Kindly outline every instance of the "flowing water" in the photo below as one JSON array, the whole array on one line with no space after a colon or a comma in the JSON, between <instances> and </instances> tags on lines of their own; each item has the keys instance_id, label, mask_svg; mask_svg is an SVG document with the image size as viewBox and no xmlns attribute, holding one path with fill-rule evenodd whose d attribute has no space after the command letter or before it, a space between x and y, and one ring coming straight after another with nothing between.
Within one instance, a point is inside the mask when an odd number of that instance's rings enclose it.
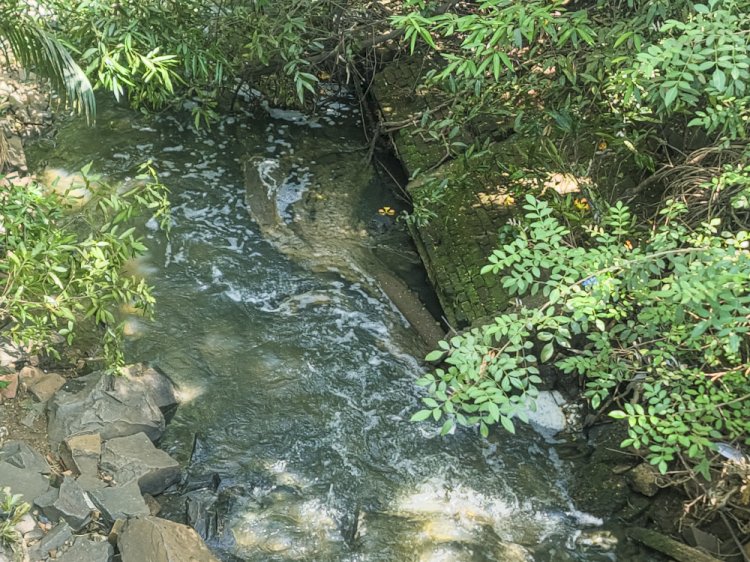
<instances>
[{"instance_id":1,"label":"flowing water","mask_svg":"<svg viewBox=\"0 0 750 562\"><path fill-rule=\"evenodd\" d=\"M173 228L169 239L150 222L143 226L150 252L137 266L155 289L158 305L155 321L129 319L129 359L153 362L177 382L184 400L160 445L186 465L194 489L207 479L219 491L224 515L208 542L224 560L403 561L524 560L524 547L536 561L613 561L615 554L576 547L575 538L600 522L576 509L566 493L566 466L542 437L525 428L517 437L498 431L485 441L469 430L442 438L431 425L408 422L418 405L419 392L412 383L420 373L419 344L396 311L381 298L333 272L313 272L291 261L262 238L247 211L241 161L253 154L268 159L292 154L300 139L340 139L341 159L363 157L351 147L362 143L354 112L331 111L330 119L289 121L289 115L226 118L211 131L197 136L169 115L147 119L120 109L103 109L94 130L75 124L60 132L60 147L49 152L48 166L74 170L90 160L114 181L125 180L142 160L152 158L172 192ZM284 203L293 202L316 179L301 167L285 188ZM316 154L295 154L300 161L315 161Z\"/></svg>"}]
</instances>

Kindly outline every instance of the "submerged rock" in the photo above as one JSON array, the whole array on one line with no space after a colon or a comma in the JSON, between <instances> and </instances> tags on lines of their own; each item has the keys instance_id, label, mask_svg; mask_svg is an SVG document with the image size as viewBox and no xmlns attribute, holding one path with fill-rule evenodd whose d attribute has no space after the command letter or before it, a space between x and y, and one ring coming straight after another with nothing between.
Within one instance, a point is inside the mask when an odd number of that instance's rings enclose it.
<instances>
[{"instance_id":1,"label":"submerged rock","mask_svg":"<svg viewBox=\"0 0 750 562\"><path fill-rule=\"evenodd\" d=\"M125 524L117 539L117 545L120 552L122 562L218 562L217 558L211 553L196 531L185 525L154 517L148 516L141 518L131 519Z\"/></svg>"},{"instance_id":2,"label":"submerged rock","mask_svg":"<svg viewBox=\"0 0 750 562\"><path fill-rule=\"evenodd\" d=\"M205 540L211 540L216 536L218 527L218 516L216 508L214 507L218 499L218 495L210 490L205 489L191 492L187 495L186 503L187 511L186 515L187 523Z\"/></svg>"}]
</instances>

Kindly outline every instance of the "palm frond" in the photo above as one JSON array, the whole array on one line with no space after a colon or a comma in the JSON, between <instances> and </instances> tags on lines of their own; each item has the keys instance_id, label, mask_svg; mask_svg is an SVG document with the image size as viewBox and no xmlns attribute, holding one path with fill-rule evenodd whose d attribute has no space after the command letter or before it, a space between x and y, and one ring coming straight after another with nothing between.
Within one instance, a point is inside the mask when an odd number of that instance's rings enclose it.
<instances>
[{"instance_id":1,"label":"palm frond","mask_svg":"<svg viewBox=\"0 0 750 562\"><path fill-rule=\"evenodd\" d=\"M19 63L25 68L32 69L38 74L50 80L53 86L63 100L85 115L89 123L95 118L95 98L91 84L83 71L73 59L69 51L62 42L37 24L31 17L17 13L11 15L0 10L0 40L5 40Z\"/></svg>"}]
</instances>

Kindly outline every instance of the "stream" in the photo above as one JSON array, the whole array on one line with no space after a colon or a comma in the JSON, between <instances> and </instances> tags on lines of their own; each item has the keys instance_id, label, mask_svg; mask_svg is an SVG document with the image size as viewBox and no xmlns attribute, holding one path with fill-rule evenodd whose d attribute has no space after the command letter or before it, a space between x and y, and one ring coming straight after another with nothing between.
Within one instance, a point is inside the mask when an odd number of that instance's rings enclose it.
<instances>
[{"instance_id":1,"label":"stream","mask_svg":"<svg viewBox=\"0 0 750 562\"><path fill-rule=\"evenodd\" d=\"M342 152L334 159L362 166L363 154L350 148L364 144L355 109L338 106L314 121L283 112L226 117L209 131L195 134L173 115L146 117L115 107L101 107L95 129L75 121L59 132L56 148L44 149L47 167L75 171L88 162L114 182L126 181L143 161L151 158L171 191L174 225L168 238L151 222L141 225L150 251L136 266L154 288L158 304L154 321L128 318L128 360L151 362L177 382L183 401L160 444L186 467L187 483L165 503L164 516L182 519L185 501L214 518L198 517L211 547L222 560L283 561L598 561L635 559L607 549L586 548L579 539L600 528L601 521L578 510L566 493L568 467L545 438L525 426L515 436L495 430L486 441L469 429L441 438L433 425L410 423L409 418L419 407L419 391L412 382L420 373L421 344L397 310L378 294L334 270L307 267L265 240L247 210L242 164L249 155L266 160L286 156L315 163L315 138L337 143ZM283 215L292 222L289 206L314 184L319 169L298 168L283 190ZM395 205L382 189L370 204L374 212L380 204Z\"/></svg>"}]
</instances>

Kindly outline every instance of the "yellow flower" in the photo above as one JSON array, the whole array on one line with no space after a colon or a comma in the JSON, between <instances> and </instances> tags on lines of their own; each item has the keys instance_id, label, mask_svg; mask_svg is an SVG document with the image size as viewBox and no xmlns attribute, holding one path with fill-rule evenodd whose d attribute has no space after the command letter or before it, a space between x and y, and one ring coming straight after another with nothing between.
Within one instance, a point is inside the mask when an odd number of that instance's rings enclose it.
<instances>
[{"instance_id":1,"label":"yellow flower","mask_svg":"<svg viewBox=\"0 0 750 562\"><path fill-rule=\"evenodd\" d=\"M395 210L388 206L381 207L383 208L378 209L378 214L382 216L392 216L396 214Z\"/></svg>"}]
</instances>

